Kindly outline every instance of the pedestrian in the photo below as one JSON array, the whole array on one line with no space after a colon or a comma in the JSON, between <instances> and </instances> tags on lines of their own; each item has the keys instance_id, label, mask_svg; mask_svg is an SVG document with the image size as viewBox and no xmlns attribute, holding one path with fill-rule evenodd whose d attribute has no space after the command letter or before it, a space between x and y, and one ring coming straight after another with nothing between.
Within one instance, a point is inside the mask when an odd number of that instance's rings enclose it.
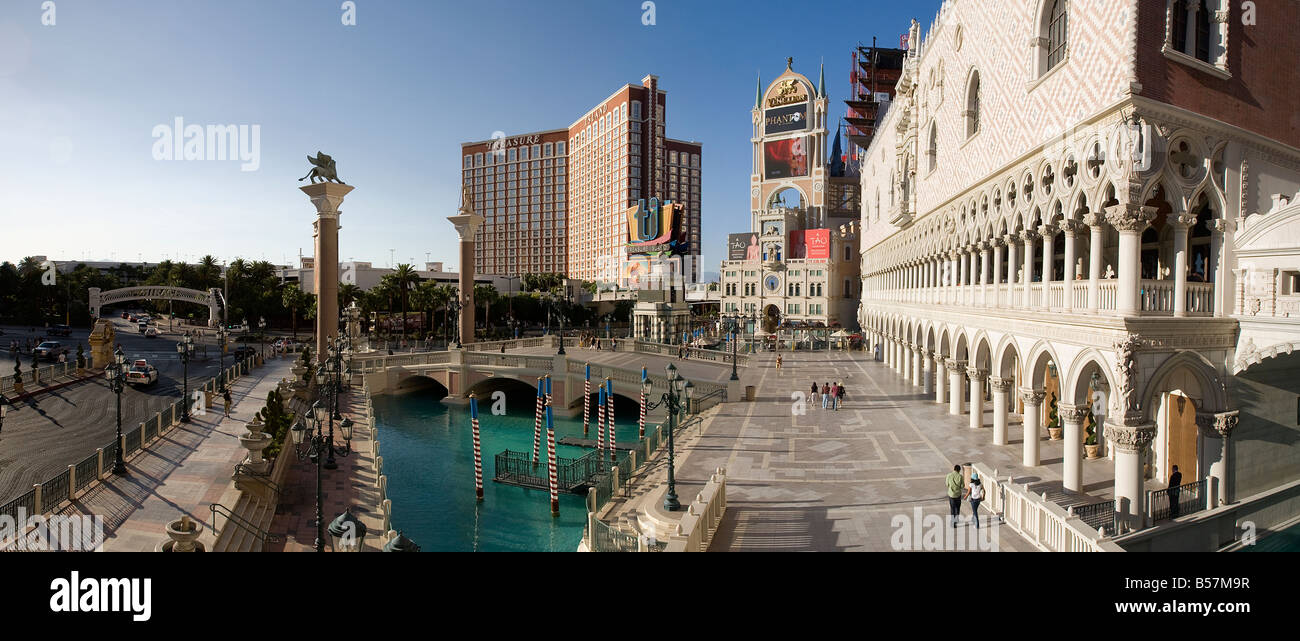
<instances>
[{"instance_id":1,"label":"pedestrian","mask_svg":"<svg viewBox=\"0 0 1300 641\"><path fill-rule=\"evenodd\" d=\"M971 479L971 485L969 488L969 499L976 529L980 527L978 512L979 506L984 497L984 489L978 473L972 472Z\"/></svg>"},{"instance_id":2,"label":"pedestrian","mask_svg":"<svg viewBox=\"0 0 1300 641\"><path fill-rule=\"evenodd\" d=\"M843 384L839 384L837 394L836 401L836 405L837 409L845 397L846 393Z\"/></svg>"},{"instance_id":3,"label":"pedestrian","mask_svg":"<svg viewBox=\"0 0 1300 641\"><path fill-rule=\"evenodd\" d=\"M950 519L953 528L957 528L957 521L960 516L961 503L966 494L964 483L964 479L960 465L954 465L953 471L946 476L947 493L950 509Z\"/></svg>"},{"instance_id":4,"label":"pedestrian","mask_svg":"<svg viewBox=\"0 0 1300 641\"><path fill-rule=\"evenodd\" d=\"M1170 518L1177 518L1180 513L1179 496L1182 476L1177 465L1173 465L1168 484L1168 497L1170 512Z\"/></svg>"},{"instance_id":5,"label":"pedestrian","mask_svg":"<svg viewBox=\"0 0 1300 641\"><path fill-rule=\"evenodd\" d=\"M816 398L819 393L819 388L814 379L811 385L811 394L812 398Z\"/></svg>"},{"instance_id":6,"label":"pedestrian","mask_svg":"<svg viewBox=\"0 0 1300 641\"><path fill-rule=\"evenodd\" d=\"M841 388L840 384L838 381L833 384L831 394L832 398L831 400L832 408L836 411L838 411Z\"/></svg>"},{"instance_id":7,"label":"pedestrian","mask_svg":"<svg viewBox=\"0 0 1300 641\"><path fill-rule=\"evenodd\" d=\"M778 354L777 358L776 359L776 367L778 370L782 369L783 360L781 355Z\"/></svg>"},{"instance_id":8,"label":"pedestrian","mask_svg":"<svg viewBox=\"0 0 1300 641\"><path fill-rule=\"evenodd\" d=\"M824 382L821 390L821 394L822 408L826 409L828 408L830 393L829 382Z\"/></svg>"},{"instance_id":9,"label":"pedestrian","mask_svg":"<svg viewBox=\"0 0 1300 641\"><path fill-rule=\"evenodd\" d=\"M223 390L224 415L226 417L230 417L231 415L232 398L228 387Z\"/></svg>"}]
</instances>

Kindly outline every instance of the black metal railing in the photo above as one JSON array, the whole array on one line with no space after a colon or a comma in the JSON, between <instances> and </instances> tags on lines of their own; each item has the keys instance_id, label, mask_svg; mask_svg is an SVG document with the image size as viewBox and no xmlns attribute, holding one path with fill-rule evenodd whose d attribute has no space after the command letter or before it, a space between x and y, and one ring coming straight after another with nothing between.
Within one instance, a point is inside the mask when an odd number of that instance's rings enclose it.
<instances>
[{"instance_id":1,"label":"black metal railing","mask_svg":"<svg viewBox=\"0 0 1300 641\"><path fill-rule=\"evenodd\" d=\"M534 465L530 453L507 450L495 455L495 481L537 489L549 489L548 465L543 457ZM557 486L560 491L570 492L579 487L591 485L595 479L609 470L608 460L603 461L596 450L577 458L557 457Z\"/></svg>"},{"instance_id":2,"label":"black metal railing","mask_svg":"<svg viewBox=\"0 0 1300 641\"><path fill-rule=\"evenodd\" d=\"M246 467L244 463L240 463L235 466L234 476L252 480L262 485L270 490L277 499L283 494L281 486L270 479L269 474L265 473L257 473Z\"/></svg>"},{"instance_id":3,"label":"black metal railing","mask_svg":"<svg viewBox=\"0 0 1300 641\"><path fill-rule=\"evenodd\" d=\"M124 438L125 444L124 455L129 455L141 449L142 438L141 437L141 428L136 428L125 433Z\"/></svg>"},{"instance_id":4,"label":"black metal railing","mask_svg":"<svg viewBox=\"0 0 1300 641\"><path fill-rule=\"evenodd\" d=\"M27 517L35 515L35 489L33 488L22 494L0 507L0 516L9 516L16 524L20 507Z\"/></svg>"},{"instance_id":5,"label":"black metal railing","mask_svg":"<svg viewBox=\"0 0 1300 641\"><path fill-rule=\"evenodd\" d=\"M98 453L94 453L76 465L75 469L76 479L76 486L73 491L79 491L98 479L99 463L99 458Z\"/></svg>"},{"instance_id":6,"label":"black metal railing","mask_svg":"<svg viewBox=\"0 0 1300 641\"><path fill-rule=\"evenodd\" d=\"M1152 523L1175 518L1207 509L1207 479L1203 478L1197 481L1172 488L1148 492L1148 509Z\"/></svg>"},{"instance_id":7,"label":"black metal railing","mask_svg":"<svg viewBox=\"0 0 1300 641\"><path fill-rule=\"evenodd\" d=\"M215 536L219 536L223 528L217 528L217 515L221 514L227 518L227 525L233 524L251 534L263 543L274 543L283 541L283 537L269 532L260 528L243 518L233 513L230 509L219 503L214 503L210 505L211 517L211 530Z\"/></svg>"},{"instance_id":8,"label":"black metal railing","mask_svg":"<svg viewBox=\"0 0 1300 641\"><path fill-rule=\"evenodd\" d=\"M69 470L65 469L53 478L42 484L42 502L44 510L47 511L59 505L70 498L69 479Z\"/></svg>"},{"instance_id":9,"label":"black metal railing","mask_svg":"<svg viewBox=\"0 0 1300 641\"><path fill-rule=\"evenodd\" d=\"M1094 529L1103 528L1109 537L1116 533L1116 515L1113 502L1107 501L1093 504L1071 506L1072 513Z\"/></svg>"}]
</instances>

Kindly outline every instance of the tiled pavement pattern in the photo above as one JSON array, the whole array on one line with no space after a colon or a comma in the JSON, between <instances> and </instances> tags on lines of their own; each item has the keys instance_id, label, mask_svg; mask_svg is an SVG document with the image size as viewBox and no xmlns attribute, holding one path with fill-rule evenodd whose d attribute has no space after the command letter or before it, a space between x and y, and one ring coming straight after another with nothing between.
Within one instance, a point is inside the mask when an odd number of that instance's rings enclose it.
<instances>
[{"instance_id":1,"label":"tiled pavement pattern","mask_svg":"<svg viewBox=\"0 0 1300 641\"><path fill-rule=\"evenodd\" d=\"M336 456L337 470L321 469L323 528L348 507L367 528L365 543L366 551L378 551L383 545L382 519L379 509L379 491L376 484L372 443L364 414L363 395L358 387L345 391L341 398L341 414L351 418L357 426L352 443L353 451L346 457ZM316 537L315 512L316 466L308 460L293 462L284 482L284 492L270 531L287 537L283 543L267 545L266 551L313 551ZM332 548L328 530L323 530L323 542L327 552ZM336 421L335 440L342 446L343 440ZM294 456L292 451L286 450L285 455Z\"/></svg>"},{"instance_id":2,"label":"tiled pavement pattern","mask_svg":"<svg viewBox=\"0 0 1300 641\"><path fill-rule=\"evenodd\" d=\"M898 514L912 519L914 507L921 507L923 515L948 513L943 478L954 464L979 461L1051 495L1059 487L1062 442L1045 440L1040 444L1043 466L1028 468L1021 466L1021 430L1016 418L1008 428L1009 444L998 448L991 444L991 403L982 430L969 430L967 417L948 416L946 403L938 404L883 365L854 354L819 352L783 352L783 369L774 368L775 354L757 354L741 374L746 385L757 385L757 402L725 404L698 435L691 434L679 445L677 469L678 493L684 504L700 490L715 467L727 469L728 510L711 550L891 550L891 519ZM849 393L839 411L821 410L820 401L808 398L804 415L794 415L793 392L809 393L814 377L818 383L841 381ZM638 354L582 351L583 358L630 367L645 365L661 371L666 358ZM1113 463L1104 460L1084 462L1085 489L1097 496L1110 494ZM693 376L725 380L730 370L706 363L674 363ZM1033 546L1004 526L999 533L1001 550L1034 550ZM963 514L969 516L969 503L963 503Z\"/></svg>"},{"instance_id":3,"label":"tiled pavement pattern","mask_svg":"<svg viewBox=\"0 0 1300 641\"><path fill-rule=\"evenodd\" d=\"M202 416L194 416L190 424L181 424L126 462L129 474L122 476L106 475L104 481L84 493L62 510L61 514L102 514L105 522L104 551L153 551L159 542L166 540L165 524L187 514L206 529L199 541L210 549L214 540L211 532L209 504L217 502L231 507L237 494L230 479L235 466L245 458L247 451L239 445L238 436L246 430L245 425L265 404L266 396L279 380L289 374L292 359L276 359L238 379L232 385L232 418L224 418L219 400Z\"/></svg>"}]
</instances>

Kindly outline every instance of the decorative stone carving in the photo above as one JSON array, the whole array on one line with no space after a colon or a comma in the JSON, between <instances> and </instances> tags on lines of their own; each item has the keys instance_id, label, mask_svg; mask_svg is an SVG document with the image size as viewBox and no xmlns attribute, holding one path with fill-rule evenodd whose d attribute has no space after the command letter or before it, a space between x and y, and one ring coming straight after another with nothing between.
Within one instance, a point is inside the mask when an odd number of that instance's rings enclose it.
<instances>
[{"instance_id":1,"label":"decorative stone carving","mask_svg":"<svg viewBox=\"0 0 1300 641\"><path fill-rule=\"evenodd\" d=\"M1114 401L1113 408L1119 413L1140 412L1140 406L1137 389L1136 349L1141 345L1141 340L1136 333L1129 333L1125 339L1116 342L1115 347L1117 355L1116 376L1117 393L1111 396Z\"/></svg>"},{"instance_id":2,"label":"decorative stone carving","mask_svg":"<svg viewBox=\"0 0 1300 641\"><path fill-rule=\"evenodd\" d=\"M1008 379L1000 377L991 377L989 380L992 391L999 393L1004 393L1010 390L1013 383L1012 379Z\"/></svg>"},{"instance_id":3,"label":"decorative stone carving","mask_svg":"<svg viewBox=\"0 0 1300 641\"><path fill-rule=\"evenodd\" d=\"M1019 388L1019 392L1022 402L1027 406L1040 407L1046 395L1045 390L1036 390L1028 388Z\"/></svg>"},{"instance_id":4,"label":"decorative stone carving","mask_svg":"<svg viewBox=\"0 0 1300 641\"><path fill-rule=\"evenodd\" d=\"M1106 208L1106 214L1107 222L1118 231L1139 233L1147 227L1156 216L1156 208L1147 206L1137 207L1132 207L1124 205L1117 205Z\"/></svg>"},{"instance_id":5,"label":"decorative stone carving","mask_svg":"<svg viewBox=\"0 0 1300 641\"><path fill-rule=\"evenodd\" d=\"M1105 215L1100 212L1088 212L1081 217L1081 221L1086 225L1090 227L1097 227L1106 223Z\"/></svg>"},{"instance_id":6,"label":"decorative stone carving","mask_svg":"<svg viewBox=\"0 0 1300 641\"><path fill-rule=\"evenodd\" d=\"M1058 403L1057 408L1058 416L1063 423L1076 423L1081 424L1086 418L1091 408L1087 405L1078 405L1063 403Z\"/></svg>"},{"instance_id":7,"label":"decorative stone carving","mask_svg":"<svg viewBox=\"0 0 1300 641\"><path fill-rule=\"evenodd\" d=\"M1104 434L1106 439L1119 451L1130 453L1136 453L1144 451L1154 438L1156 434L1155 424L1124 425L1112 423L1108 421L1104 425Z\"/></svg>"},{"instance_id":8,"label":"decorative stone carving","mask_svg":"<svg viewBox=\"0 0 1300 641\"><path fill-rule=\"evenodd\" d=\"M967 369L967 374L972 381L982 381L987 378L990 370L971 367Z\"/></svg>"},{"instance_id":9,"label":"decorative stone carving","mask_svg":"<svg viewBox=\"0 0 1300 641\"><path fill-rule=\"evenodd\" d=\"M1227 412L1215 413L1198 412L1195 417L1197 426L1204 435L1216 438L1227 438L1235 429L1239 422L1239 409Z\"/></svg>"}]
</instances>

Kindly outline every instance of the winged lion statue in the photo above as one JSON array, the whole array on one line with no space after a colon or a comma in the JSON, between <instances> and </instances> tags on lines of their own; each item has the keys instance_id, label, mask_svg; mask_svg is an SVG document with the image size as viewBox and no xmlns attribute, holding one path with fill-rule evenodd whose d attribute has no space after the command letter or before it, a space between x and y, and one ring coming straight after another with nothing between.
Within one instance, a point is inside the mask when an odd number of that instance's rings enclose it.
<instances>
[{"instance_id":1,"label":"winged lion statue","mask_svg":"<svg viewBox=\"0 0 1300 641\"><path fill-rule=\"evenodd\" d=\"M340 184L346 184L337 177L336 168L336 164L333 158L319 151L316 157L307 156L309 162L314 166L307 175L298 180L301 181L310 178L312 183L316 183L318 178L322 182L326 182L333 181Z\"/></svg>"}]
</instances>

